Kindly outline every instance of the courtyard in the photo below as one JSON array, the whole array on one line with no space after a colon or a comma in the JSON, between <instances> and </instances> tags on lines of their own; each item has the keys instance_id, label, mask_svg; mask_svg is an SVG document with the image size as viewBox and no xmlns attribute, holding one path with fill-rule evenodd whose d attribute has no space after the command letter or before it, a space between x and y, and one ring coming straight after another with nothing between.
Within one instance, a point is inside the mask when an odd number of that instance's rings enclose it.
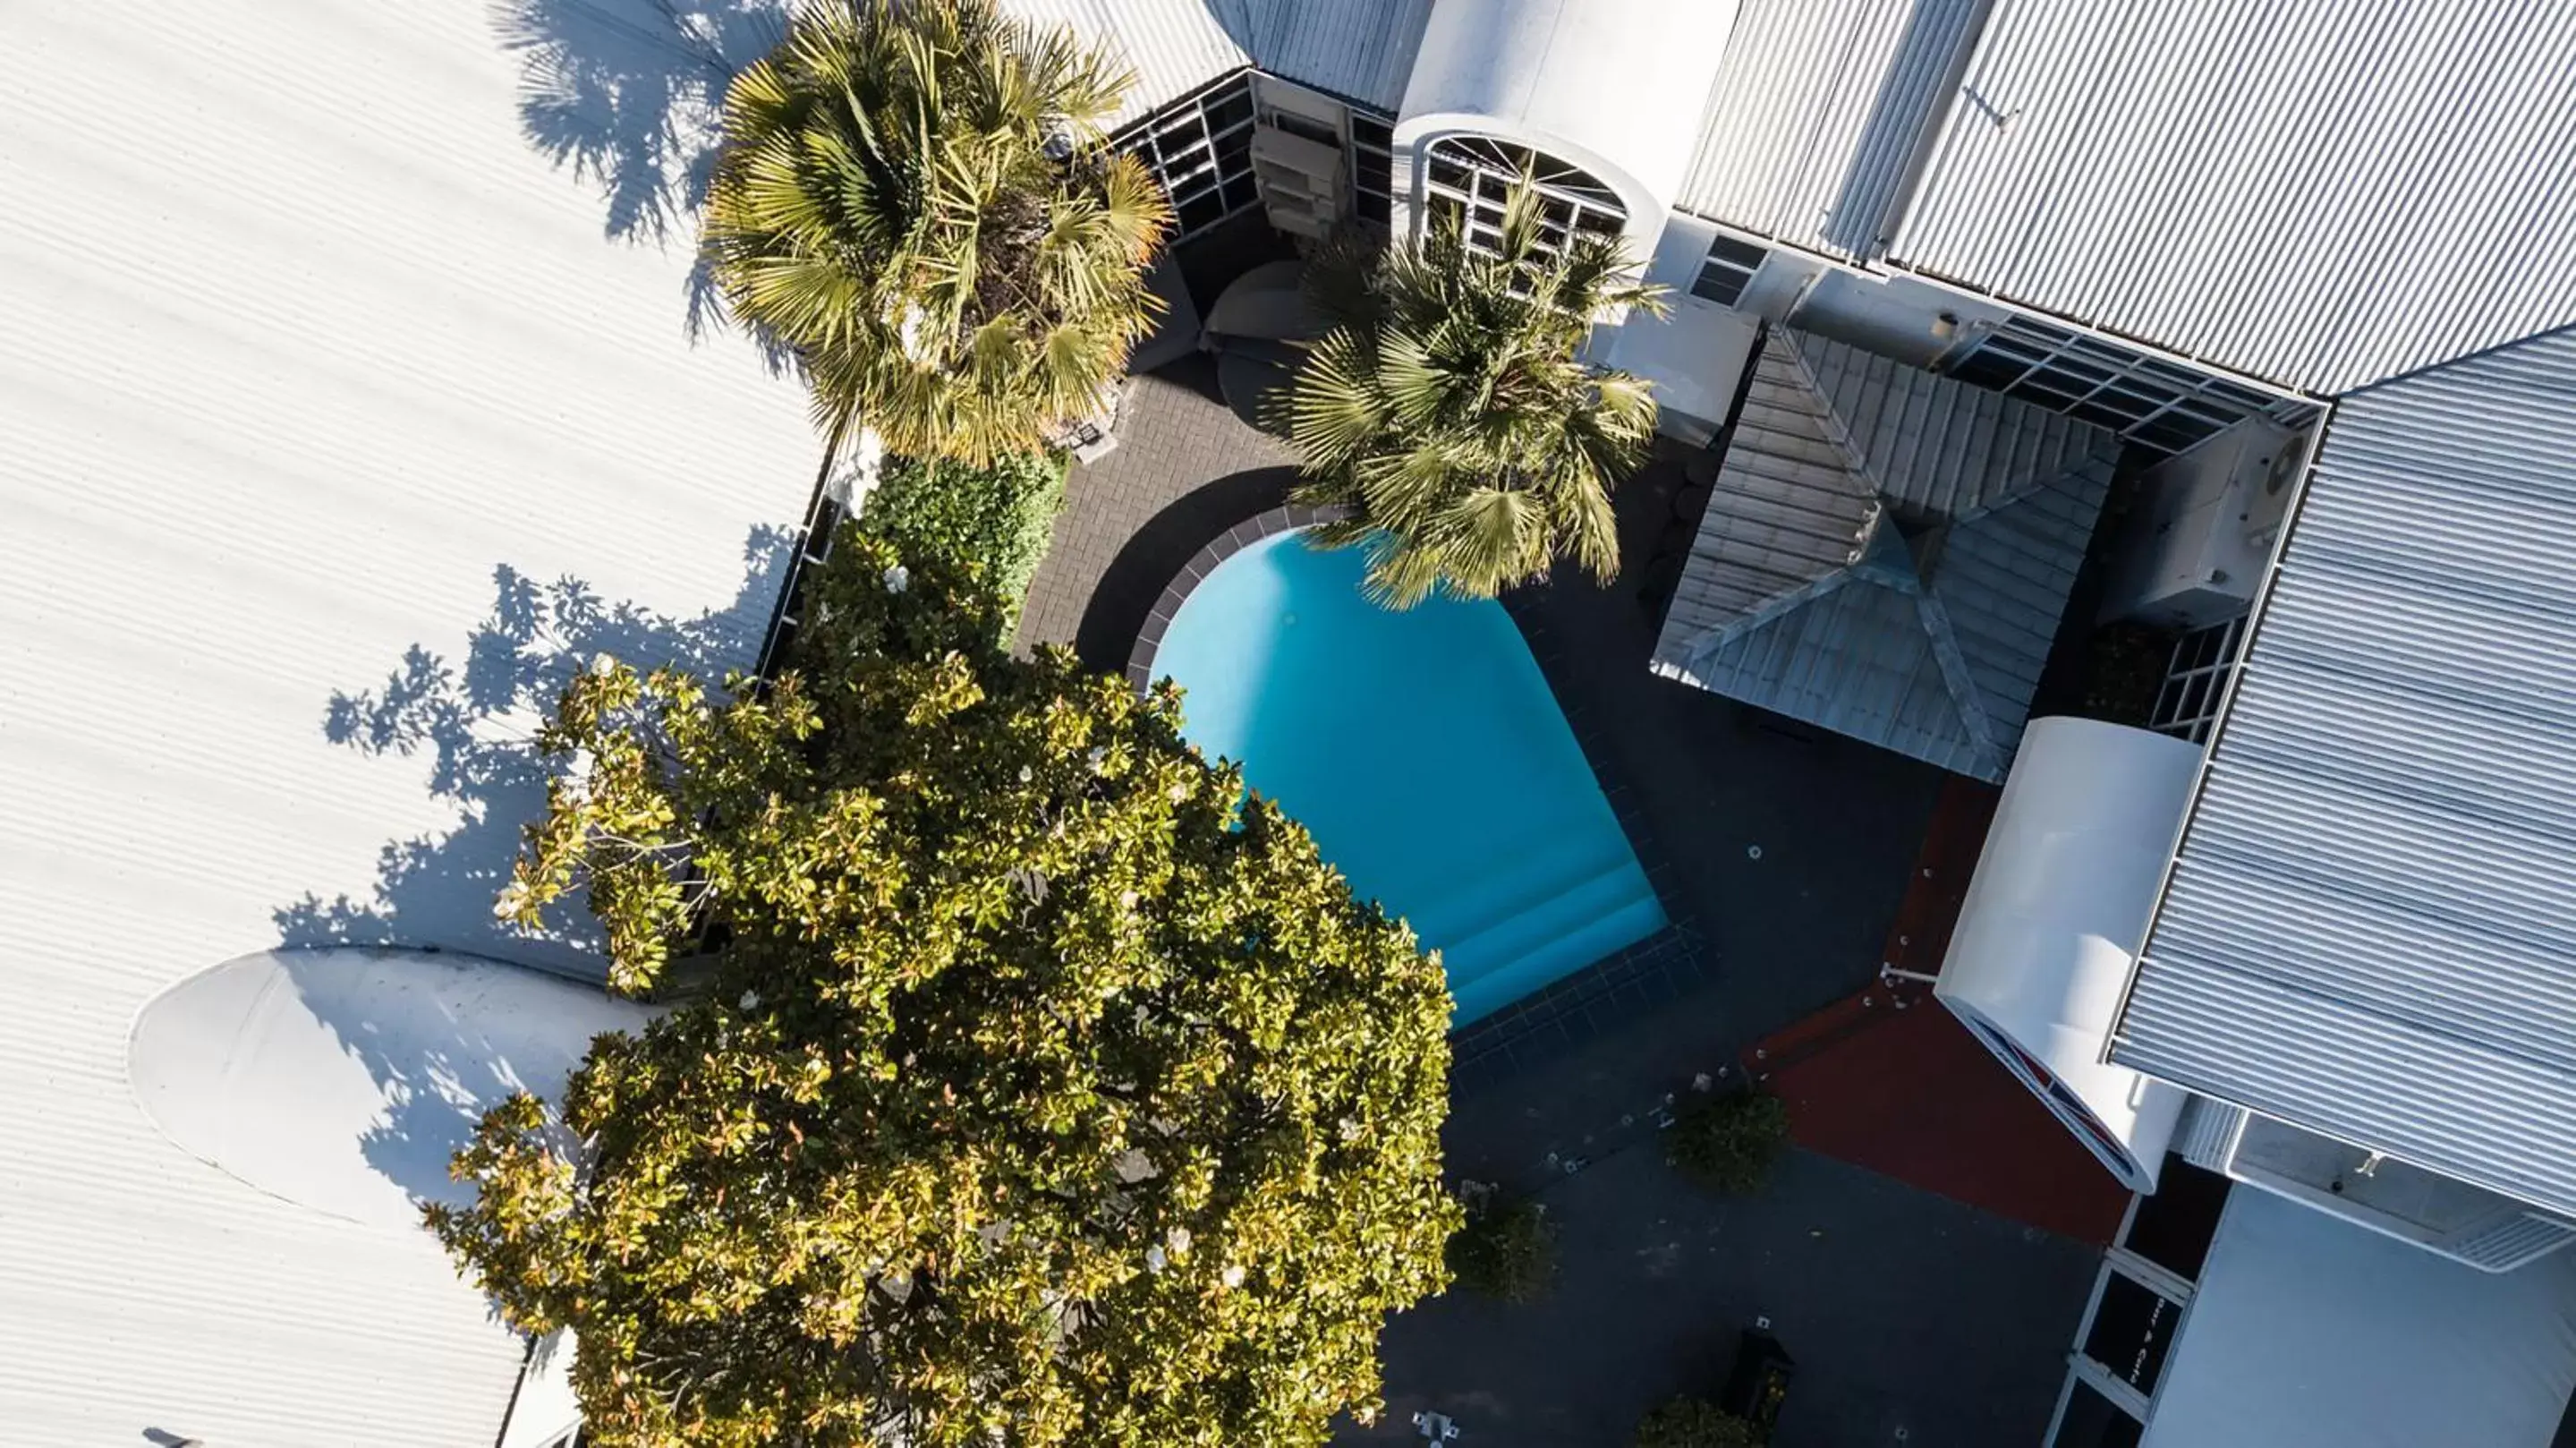
<instances>
[{"instance_id":1,"label":"courtyard","mask_svg":"<svg viewBox=\"0 0 2576 1448\"><path fill-rule=\"evenodd\" d=\"M1545 989L1459 1032L1447 1142L1451 1175L1534 1196L1558 1227L1559 1272L1544 1300L1514 1306L1455 1291L1395 1320L1385 1338L1387 1415L1373 1428L1347 1427L1347 1443L1410 1441L1416 1411L1448 1415L1467 1444L1621 1445L1645 1411L1675 1393L1713 1393L1728 1370L1738 1332L1766 1320L1798 1364L1776 1441L1784 1448L1887 1443L1977 1445L2037 1441L2045 1430L2099 1249L1830 1158L1796 1149L1761 1192L1735 1199L1708 1194L1663 1164L1657 1115L1698 1081L1725 1082L1752 1043L1871 984L1945 776L1934 768L1657 678L1646 668L1659 620L1646 581L1686 518L1694 459L1668 449L1618 494L1623 575L1608 589L1570 578L1505 600L1673 921L1666 936ZM1133 381L1114 452L1073 472L1065 510L1022 617L1019 644L1068 644L1096 669L1121 671L1172 581L1211 539L1284 503L1292 456L1225 406L1210 359L1190 355Z\"/></svg>"}]
</instances>

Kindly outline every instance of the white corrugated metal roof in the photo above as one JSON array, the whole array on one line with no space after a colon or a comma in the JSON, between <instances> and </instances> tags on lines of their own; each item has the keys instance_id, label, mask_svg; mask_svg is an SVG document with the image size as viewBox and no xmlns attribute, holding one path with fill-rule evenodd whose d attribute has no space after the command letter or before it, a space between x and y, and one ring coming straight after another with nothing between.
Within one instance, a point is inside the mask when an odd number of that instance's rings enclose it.
<instances>
[{"instance_id":1,"label":"white corrugated metal roof","mask_svg":"<svg viewBox=\"0 0 2576 1448\"><path fill-rule=\"evenodd\" d=\"M1007 10L1043 24L1066 26L1085 41L1118 54L1134 71L1137 79L1117 119L1119 125L1134 121L1223 75L1253 63L1240 36L1230 32L1208 0L1003 0Z\"/></svg>"},{"instance_id":2,"label":"white corrugated metal roof","mask_svg":"<svg viewBox=\"0 0 2576 1448\"><path fill-rule=\"evenodd\" d=\"M278 942L377 937L531 958L490 921L489 896L531 795L500 747L528 725L491 712L526 690L549 638L747 661L772 591L744 556L753 530L801 508L817 457L799 393L731 339L686 340L686 257L607 240L598 184L551 166L522 131L520 66L481 0L390 7L356 0L153 0L140 6L13 9L0 75L0 587L0 914L10 922L9 1002L0 1023L0 1439L40 1445L133 1445L150 1429L225 1445L492 1444L522 1356L425 1235L339 1222L261 1194L165 1141L135 1103L125 1066L137 1010L180 978ZM495 609L497 568L534 582L582 578L593 601L551 611L540 588L509 588L480 648L468 638ZM640 78L604 126L647 127Z\"/></svg>"},{"instance_id":3,"label":"white corrugated metal roof","mask_svg":"<svg viewBox=\"0 0 2576 1448\"><path fill-rule=\"evenodd\" d=\"M1430 7L1430 0L1003 0L1011 11L1046 23L1067 25L1089 42L1110 46L1133 66L1139 79L1119 119L1130 122L1232 71L1249 65L1393 113L1400 103Z\"/></svg>"},{"instance_id":4,"label":"white corrugated metal roof","mask_svg":"<svg viewBox=\"0 0 2576 1448\"><path fill-rule=\"evenodd\" d=\"M1831 255L1874 257L1900 212L1918 155L1952 101L1956 69L1975 43L1989 0L1743 0L1712 95L1699 147L1677 203L1681 209Z\"/></svg>"},{"instance_id":5,"label":"white corrugated metal roof","mask_svg":"<svg viewBox=\"0 0 2576 1448\"><path fill-rule=\"evenodd\" d=\"M2576 570L2576 329L2560 331L2354 394L2337 407L2256 630L2116 1037L2113 1059L2232 1102L2561 1212L2576 1212L2576 767Z\"/></svg>"},{"instance_id":6,"label":"white corrugated metal roof","mask_svg":"<svg viewBox=\"0 0 2576 1448\"><path fill-rule=\"evenodd\" d=\"M2330 394L2576 321L2576 6L2557 0L2317 0L2288 6L2264 0L1999 0L1923 182L1889 251L1893 262L2289 386Z\"/></svg>"}]
</instances>

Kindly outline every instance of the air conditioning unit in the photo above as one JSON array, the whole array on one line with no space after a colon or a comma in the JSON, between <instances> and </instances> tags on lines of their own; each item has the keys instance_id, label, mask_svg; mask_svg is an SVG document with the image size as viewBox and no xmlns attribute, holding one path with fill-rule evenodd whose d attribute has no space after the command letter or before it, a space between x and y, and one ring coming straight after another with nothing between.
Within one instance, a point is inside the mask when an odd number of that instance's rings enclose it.
<instances>
[{"instance_id":1,"label":"air conditioning unit","mask_svg":"<svg viewBox=\"0 0 2576 1448\"><path fill-rule=\"evenodd\" d=\"M1269 222L1280 230L1295 235L1320 238L1331 233L1344 217L1345 159L1342 149L1265 123L1254 128L1250 150L1254 173Z\"/></svg>"},{"instance_id":2,"label":"air conditioning unit","mask_svg":"<svg viewBox=\"0 0 2576 1448\"><path fill-rule=\"evenodd\" d=\"M2223 622L2246 613L2280 536L2303 454L2302 435L2263 418L2249 418L2143 473L2138 482L2139 506L2117 551L2101 614L2102 621L2134 620L2162 627L2190 629Z\"/></svg>"}]
</instances>

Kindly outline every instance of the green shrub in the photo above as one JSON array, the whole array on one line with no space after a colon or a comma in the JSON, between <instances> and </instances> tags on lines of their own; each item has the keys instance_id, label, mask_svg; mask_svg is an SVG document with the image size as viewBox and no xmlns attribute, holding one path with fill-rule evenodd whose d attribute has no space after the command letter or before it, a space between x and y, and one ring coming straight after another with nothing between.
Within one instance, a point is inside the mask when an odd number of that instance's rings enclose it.
<instances>
[{"instance_id":1,"label":"green shrub","mask_svg":"<svg viewBox=\"0 0 2576 1448\"><path fill-rule=\"evenodd\" d=\"M1051 541L1054 521L1063 504L1066 464L1058 454L1023 454L1005 457L986 468L956 462L887 458L879 483L865 500L859 526L863 531L887 541L906 558L933 557L976 576L1000 603L1005 634L1014 626L1032 578Z\"/></svg>"},{"instance_id":2,"label":"green shrub","mask_svg":"<svg viewBox=\"0 0 2576 1448\"><path fill-rule=\"evenodd\" d=\"M1706 1400L1680 1396L1658 1407L1640 1423L1634 1441L1635 1448L1760 1448L1766 1440L1754 1423L1726 1412Z\"/></svg>"},{"instance_id":3,"label":"green shrub","mask_svg":"<svg viewBox=\"0 0 2576 1448\"><path fill-rule=\"evenodd\" d=\"M1555 1227L1547 1220L1544 1205L1525 1197L1470 1206L1465 1224L1448 1242L1447 1262L1456 1283L1476 1292L1508 1302L1523 1303L1540 1299L1551 1284L1555 1273Z\"/></svg>"},{"instance_id":4,"label":"green shrub","mask_svg":"<svg viewBox=\"0 0 2576 1448\"><path fill-rule=\"evenodd\" d=\"M1665 1134L1669 1163L1708 1187L1732 1193L1752 1192L1762 1186L1789 1139L1785 1108L1777 1097L1752 1091L1732 1091L1710 1097L1685 1108Z\"/></svg>"}]
</instances>

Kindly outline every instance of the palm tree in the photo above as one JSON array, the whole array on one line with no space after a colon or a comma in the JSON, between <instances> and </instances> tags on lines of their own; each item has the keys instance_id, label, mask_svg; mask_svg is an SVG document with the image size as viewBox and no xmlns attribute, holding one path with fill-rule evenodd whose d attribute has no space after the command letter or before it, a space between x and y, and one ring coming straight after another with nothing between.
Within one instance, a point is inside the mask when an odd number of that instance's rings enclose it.
<instances>
[{"instance_id":1,"label":"palm tree","mask_svg":"<svg viewBox=\"0 0 2576 1448\"><path fill-rule=\"evenodd\" d=\"M705 261L731 314L799 360L813 389L818 420L841 438L853 421L874 429L894 453L985 463L1036 446L1053 425L1088 413L1161 309L1143 274L1171 221L1167 200L1139 162L1107 147L1105 129L1133 76L1062 29L1042 29L998 13L993 0L807 0L778 48L735 78L725 98L723 139L701 237Z\"/></svg>"},{"instance_id":2,"label":"palm tree","mask_svg":"<svg viewBox=\"0 0 2576 1448\"><path fill-rule=\"evenodd\" d=\"M1604 583L1616 574L1618 549L1609 490L1645 460L1657 416L1648 383L1632 374L1587 366L1579 356L1593 323L1625 307L1663 314L1662 290L1635 279L1633 264L1617 242L1585 233L1550 238L1540 195L1524 180L1507 207L1498 245L1471 246L1449 216L1413 245L1340 254L1317 268L1313 299L1337 325L1313 346L1288 397L1286 423L1304 463L1297 500L1347 511L1311 535L1321 546L1366 546L1370 594L1393 608L1411 607L1439 588L1475 598L1544 578L1557 557L1572 557Z\"/></svg>"}]
</instances>

